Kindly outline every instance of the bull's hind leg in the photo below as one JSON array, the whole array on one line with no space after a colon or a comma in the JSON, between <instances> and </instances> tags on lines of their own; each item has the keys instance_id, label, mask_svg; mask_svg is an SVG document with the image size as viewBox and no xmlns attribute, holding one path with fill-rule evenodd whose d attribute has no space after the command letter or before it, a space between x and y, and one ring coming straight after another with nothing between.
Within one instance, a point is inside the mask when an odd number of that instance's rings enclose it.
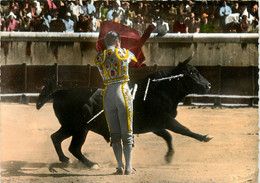
<instances>
[{"instance_id":1,"label":"bull's hind leg","mask_svg":"<svg viewBox=\"0 0 260 183\"><path fill-rule=\"evenodd\" d=\"M165 159L167 163L171 163L173 156L174 153L174 149L172 143L172 137L168 131L164 130L159 130L161 131L152 132L159 136L163 138L166 142L168 147L168 150L165 156Z\"/></svg>"},{"instance_id":2,"label":"bull's hind leg","mask_svg":"<svg viewBox=\"0 0 260 183\"><path fill-rule=\"evenodd\" d=\"M89 160L82 154L81 149L83 144L84 144L88 131L84 129L83 130L74 132L72 136L72 140L70 145L69 150L78 160L88 167L91 168L95 165L98 163L91 162L90 160Z\"/></svg>"},{"instance_id":3,"label":"bull's hind leg","mask_svg":"<svg viewBox=\"0 0 260 183\"><path fill-rule=\"evenodd\" d=\"M176 133L187 136L194 138L202 142L206 142L210 141L213 137L208 135L204 135L196 133L193 132L186 127L179 123L177 120L170 116L167 116L171 119L167 120L166 127L166 129L168 129Z\"/></svg>"},{"instance_id":4,"label":"bull's hind leg","mask_svg":"<svg viewBox=\"0 0 260 183\"><path fill-rule=\"evenodd\" d=\"M58 131L52 134L51 137L53 143L56 151L58 155L60 161L63 162L67 163L69 160L69 158L65 156L62 150L61 145L62 141L66 139L72 135L66 131L62 126Z\"/></svg>"}]
</instances>

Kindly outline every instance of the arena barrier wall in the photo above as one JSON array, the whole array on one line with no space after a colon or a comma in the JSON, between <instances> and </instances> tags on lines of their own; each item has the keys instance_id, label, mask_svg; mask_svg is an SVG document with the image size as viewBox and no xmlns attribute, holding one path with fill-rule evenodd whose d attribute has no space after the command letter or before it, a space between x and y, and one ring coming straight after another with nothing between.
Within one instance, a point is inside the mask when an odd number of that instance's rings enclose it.
<instances>
[{"instance_id":1,"label":"arena barrier wall","mask_svg":"<svg viewBox=\"0 0 260 183\"><path fill-rule=\"evenodd\" d=\"M192 60L191 64L196 66L203 76L209 80L212 84L212 88L207 95L190 95L183 100L183 104L216 105L257 105L258 101L258 34L167 34L162 37L158 37L153 33L151 37L144 46L143 50L146 57L146 63L147 67L139 68L133 68L129 71L133 81L139 80L149 74L160 70L173 68L181 61L188 57L194 50L195 54ZM31 33L1 32L1 98L3 102L19 102L26 103L35 101L46 79L52 77L56 80L58 89L72 88L85 86L98 87L103 87L102 82L97 69L93 64L93 58L96 54L95 45L98 35L97 33L77 33L73 34L61 33Z\"/></svg>"}]
</instances>

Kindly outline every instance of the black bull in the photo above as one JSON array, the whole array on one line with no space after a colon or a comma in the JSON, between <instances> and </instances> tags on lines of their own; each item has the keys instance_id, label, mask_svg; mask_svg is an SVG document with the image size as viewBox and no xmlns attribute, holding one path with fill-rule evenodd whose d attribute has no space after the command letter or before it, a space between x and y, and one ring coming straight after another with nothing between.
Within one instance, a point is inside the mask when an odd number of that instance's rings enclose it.
<instances>
[{"instance_id":1,"label":"black bull","mask_svg":"<svg viewBox=\"0 0 260 183\"><path fill-rule=\"evenodd\" d=\"M194 138L202 142L206 142L211 141L212 137L195 133L179 123L175 118L177 114L177 107L179 102L187 95L192 93L203 94L207 92L210 88L210 84L205 78L201 76L196 68L188 64L191 57L179 64L175 69L167 71L160 71L152 74L137 83L138 89L135 96L134 105L134 121L133 126L134 134L139 134L152 132L161 137L166 141L168 148L165 158L168 163L171 162L174 152L172 144L172 138L170 134L167 130L180 134ZM58 90L54 92L54 84L47 82L37 101L37 109L40 109L48 100L53 99L53 107L56 115L62 127L51 136L55 148L61 162L68 162L69 158L64 155L61 146L61 142L72 135L72 140L68 150L80 161L88 167L92 167L96 164L87 159L81 152L81 148L84 143L89 130L94 132L103 136L107 142L111 141L104 113L101 114L89 123L86 123L102 110L102 89L92 88L80 88L68 90ZM178 75L181 77L169 79L169 77ZM160 81L152 81L155 79L164 79ZM147 94L145 100L143 99L147 90ZM149 78L151 82L147 88Z\"/></svg>"}]
</instances>

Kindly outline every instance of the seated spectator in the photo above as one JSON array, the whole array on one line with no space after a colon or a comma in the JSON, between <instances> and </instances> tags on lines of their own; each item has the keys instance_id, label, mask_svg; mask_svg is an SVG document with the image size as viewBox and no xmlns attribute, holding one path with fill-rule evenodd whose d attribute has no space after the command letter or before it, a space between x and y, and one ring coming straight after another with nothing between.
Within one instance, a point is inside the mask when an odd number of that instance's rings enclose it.
<instances>
[{"instance_id":1,"label":"seated spectator","mask_svg":"<svg viewBox=\"0 0 260 183\"><path fill-rule=\"evenodd\" d=\"M190 16L185 23L186 27L186 33L199 33L200 31L200 20L198 17L197 20L194 13L191 13Z\"/></svg>"},{"instance_id":2,"label":"seated spectator","mask_svg":"<svg viewBox=\"0 0 260 183\"><path fill-rule=\"evenodd\" d=\"M6 23L5 27L5 30L8 31L18 31L19 29L20 22L17 20L15 19L17 18L15 14L14 16L14 13L11 11L9 15L8 14Z\"/></svg>"},{"instance_id":3,"label":"seated spectator","mask_svg":"<svg viewBox=\"0 0 260 183\"><path fill-rule=\"evenodd\" d=\"M93 27L92 22L92 20L90 16L88 15L84 16L86 15L81 14L79 17L79 21L77 23L75 28L75 32L92 32Z\"/></svg>"},{"instance_id":4,"label":"seated spectator","mask_svg":"<svg viewBox=\"0 0 260 183\"><path fill-rule=\"evenodd\" d=\"M74 21L73 21L69 18L71 18L71 13L69 12L68 11L66 15L64 20L63 18L62 20L65 25L65 29L64 32L74 32Z\"/></svg>"},{"instance_id":5,"label":"seated spectator","mask_svg":"<svg viewBox=\"0 0 260 183\"><path fill-rule=\"evenodd\" d=\"M179 15L176 21L174 22L173 27L173 33L186 33L186 26L184 22L184 18L185 20L184 16L180 15Z\"/></svg>"},{"instance_id":6,"label":"seated spectator","mask_svg":"<svg viewBox=\"0 0 260 183\"><path fill-rule=\"evenodd\" d=\"M247 17L248 16L244 15L243 14L242 19L240 23L240 28L238 32L240 33L244 33L248 32L249 23L248 22Z\"/></svg>"},{"instance_id":7,"label":"seated spectator","mask_svg":"<svg viewBox=\"0 0 260 183\"><path fill-rule=\"evenodd\" d=\"M208 21L208 15L205 13L203 13L200 26L200 33L213 33L214 31L214 27L213 23Z\"/></svg>"}]
</instances>

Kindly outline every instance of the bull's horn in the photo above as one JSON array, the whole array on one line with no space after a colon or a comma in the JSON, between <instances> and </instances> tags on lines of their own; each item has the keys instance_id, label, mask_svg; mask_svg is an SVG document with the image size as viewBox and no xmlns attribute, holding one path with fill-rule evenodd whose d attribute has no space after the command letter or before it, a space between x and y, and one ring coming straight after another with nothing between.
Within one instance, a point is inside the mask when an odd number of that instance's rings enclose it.
<instances>
[{"instance_id":1,"label":"bull's horn","mask_svg":"<svg viewBox=\"0 0 260 183\"><path fill-rule=\"evenodd\" d=\"M193 51L191 56L186 59L183 63L186 65L188 64L193 57L194 55L194 51Z\"/></svg>"}]
</instances>

